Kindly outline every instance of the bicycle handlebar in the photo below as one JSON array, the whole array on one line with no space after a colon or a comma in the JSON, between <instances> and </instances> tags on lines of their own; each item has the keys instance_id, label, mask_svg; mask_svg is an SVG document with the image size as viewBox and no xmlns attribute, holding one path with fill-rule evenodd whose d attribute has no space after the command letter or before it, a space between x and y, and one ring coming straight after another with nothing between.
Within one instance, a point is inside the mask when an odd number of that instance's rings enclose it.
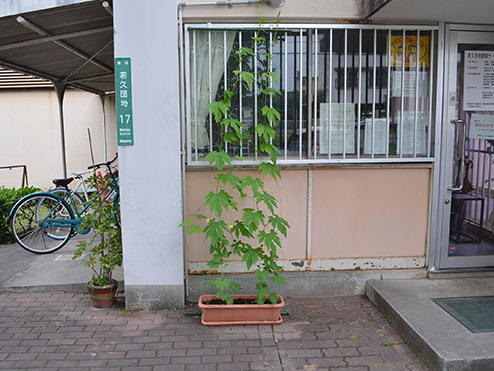
<instances>
[{"instance_id":1,"label":"bicycle handlebar","mask_svg":"<svg viewBox=\"0 0 494 371\"><path fill-rule=\"evenodd\" d=\"M98 169L103 166L107 166L108 167L114 162L115 162L118 157L118 152L115 157L110 161L103 163L101 163L89 166L88 169Z\"/></svg>"}]
</instances>

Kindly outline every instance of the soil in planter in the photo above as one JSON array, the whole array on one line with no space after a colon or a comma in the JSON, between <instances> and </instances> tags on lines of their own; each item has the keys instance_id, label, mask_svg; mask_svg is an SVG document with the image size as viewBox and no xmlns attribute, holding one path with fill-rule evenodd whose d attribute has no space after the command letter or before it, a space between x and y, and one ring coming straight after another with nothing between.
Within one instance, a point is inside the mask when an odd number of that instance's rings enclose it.
<instances>
[{"instance_id":1,"label":"soil in planter","mask_svg":"<svg viewBox=\"0 0 494 371\"><path fill-rule=\"evenodd\" d=\"M256 299L255 299L235 298L233 304L236 305L253 304L257 304L257 299ZM215 299L208 301L204 301L205 306L206 305L224 305L227 303L226 302L220 299ZM264 304L272 304L268 299ZM276 301L278 302L274 304L276 304L280 303L280 301Z\"/></svg>"}]
</instances>

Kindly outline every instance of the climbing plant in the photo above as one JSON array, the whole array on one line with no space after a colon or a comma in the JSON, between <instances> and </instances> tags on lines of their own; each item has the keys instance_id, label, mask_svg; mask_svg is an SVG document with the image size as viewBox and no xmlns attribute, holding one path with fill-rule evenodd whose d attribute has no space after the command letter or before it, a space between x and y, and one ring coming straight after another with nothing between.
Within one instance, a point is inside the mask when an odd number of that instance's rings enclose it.
<instances>
[{"instance_id":1,"label":"climbing plant","mask_svg":"<svg viewBox=\"0 0 494 371\"><path fill-rule=\"evenodd\" d=\"M276 182L282 177L277 163L277 155L282 152L273 144L276 134L276 127L281 117L279 111L272 105L273 97L282 93L273 87L273 81L277 82L280 74L272 69L272 45L279 41L275 31L274 37L268 37L261 25L267 20L262 17L259 21L259 28L252 38L251 46L240 47L234 54L237 68L233 72L234 77L230 88L224 90L213 103L208 105L215 123L219 128L219 143L206 157L210 165L214 166L218 172L215 178L213 189L204 197L202 209L180 225L188 228L188 235L202 234L208 243L211 257L208 263L210 269L219 270L232 255L239 256L249 270L253 271L257 281L257 302L262 305L267 300L274 304L278 301L277 294L269 287L286 284L284 277L280 275L281 267L277 262L279 250L282 246L281 236L286 237L290 225L278 212L278 200L267 189L264 177L270 177ZM241 175L232 164L233 159L227 150L228 146L241 145L252 132L256 136L258 164L252 173ZM247 90L252 89L259 98L258 122L249 127L239 120L239 111L231 101L238 98L240 87ZM207 284L217 289L216 297L229 304L233 303L232 294L242 288L222 274L209 280ZM255 58L259 67L255 69L251 68ZM236 156L237 160L243 161L242 156Z\"/></svg>"}]
</instances>

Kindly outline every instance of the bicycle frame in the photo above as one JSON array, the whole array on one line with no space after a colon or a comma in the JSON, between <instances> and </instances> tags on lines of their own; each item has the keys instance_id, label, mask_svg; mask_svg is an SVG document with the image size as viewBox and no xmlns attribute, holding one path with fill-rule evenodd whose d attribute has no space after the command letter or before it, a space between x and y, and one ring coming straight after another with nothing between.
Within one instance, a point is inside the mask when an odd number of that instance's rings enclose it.
<instances>
[{"instance_id":1,"label":"bicycle frame","mask_svg":"<svg viewBox=\"0 0 494 371\"><path fill-rule=\"evenodd\" d=\"M114 202L118 199L119 195L119 187L116 179L112 177L112 181L113 187L106 187L100 190L94 198L86 204L84 208L80 212L78 211L71 191L67 193L62 197L55 195L62 202L68 203L64 198L69 198L72 211L75 213L74 218L70 220L56 219L47 219L48 216L43 219L40 223L43 226L56 226L65 227L69 225L77 229L82 222L81 218L91 207L95 200L99 198L106 192L107 192L103 197L102 202ZM84 234L88 233L90 229L78 232ZM54 205L58 207L58 204Z\"/></svg>"}]
</instances>

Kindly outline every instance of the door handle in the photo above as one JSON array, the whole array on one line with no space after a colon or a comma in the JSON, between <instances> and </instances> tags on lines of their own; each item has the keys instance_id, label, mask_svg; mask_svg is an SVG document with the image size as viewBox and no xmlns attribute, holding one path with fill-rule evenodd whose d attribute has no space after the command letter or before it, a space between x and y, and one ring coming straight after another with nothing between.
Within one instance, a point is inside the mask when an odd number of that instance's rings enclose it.
<instances>
[{"instance_id":1,"label":"door handle","mask_svg":"<svg viewBox=\"0 0 494 371\"><path fill-rule=\"evenodd\" d=\"M465 158L466 136L466 125L464 121L459 119L456 119L449 121L453 124L457 126L462 125L463 129L463 133L461 149L460 160L460 186L455 186L454 184L455 182L453 178L453 185L449 186L447 189L450 191L458 191L462 189L463 187L465 167Z\"/></svg>"}]
</instances>

